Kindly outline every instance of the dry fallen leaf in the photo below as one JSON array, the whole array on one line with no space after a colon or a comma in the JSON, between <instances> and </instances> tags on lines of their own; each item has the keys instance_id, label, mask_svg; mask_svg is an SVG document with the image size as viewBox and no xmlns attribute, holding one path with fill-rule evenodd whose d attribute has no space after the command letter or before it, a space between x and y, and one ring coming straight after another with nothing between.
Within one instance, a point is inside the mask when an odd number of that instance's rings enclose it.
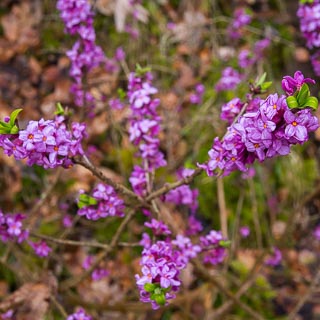
<instances>
[{"instance_id":1,"label":"dry fallen leaf","mask_svg":"<svg viewBox=\"0 0 320 320\"><path fill-rule=\"evenodd\" d=\"M47 275L43 282L31 283L27 283L22 286L0 303L0 310L4 312L10 309L14 310L15 319L20 320L43 320L47 311L49 307L49 302L51 294L55 291L57 287L57 283L55 278L51 275Z\"/></svg>"}]
</instances>

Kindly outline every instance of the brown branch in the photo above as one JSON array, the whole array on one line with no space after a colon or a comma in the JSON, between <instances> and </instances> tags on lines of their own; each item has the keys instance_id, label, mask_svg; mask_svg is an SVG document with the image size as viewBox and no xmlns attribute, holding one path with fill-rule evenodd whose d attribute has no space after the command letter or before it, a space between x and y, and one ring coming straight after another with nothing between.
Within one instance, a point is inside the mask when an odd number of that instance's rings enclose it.
<instances>
[{"instance_id":1,"label":"brown branch","mask_svg":"<svg viewBox=\"0 0 320 320\"><path fill-rule=\"evenodd\" d=\"M290 313L287 318L288 320L292 320L296 318L296 316L305 303L309 298L315 290L318 285L320 281L320 270L318 270L318 271L312 282L307 291L299 300L292 311Z\"/></svg>"},{"instance_id":2,"label":"brown branch","mask_svg":"<svg viewBox=\"0 0 320 320\"><path fill-rule=\"evenodd\" d=\"M85 271L80 275L72 278L68 279L61 283L60 288L61 291L65 291L75 286L92 273L92 272L99 264L102 260L106 258L109 253L116 247L119 241L119 239L122 233L130 221L133 217L136 211L132 210L126 215L113 237L109 245L102 251L98 254L93 264Z\"/></svg>"},{"instance_id":3,"label":"brown branch","mask_svg":"<svg viewBox=\"0 0 320 320\"><path fill-rule=\"evenodd\" d=\"M264 318L258 313L246 304L241 301L238 297L229 290L216 278L211 275L203 265L201 262L195 259L191 261L194 266L195 267L197 272L201 275L202 279L212 283L224 294L230 299L231 299L233 303L238 305L252 317L252 319L259 320L264 320Z\"/></svg>"},{"instance_id":4,"label":"brown branch","mask_svg":"<svg viewBox=\"0 0 320 320\"><path fill-rule=\"evenodd\" d=\"M257 260L251 270L249 271L248 276L238 289L234 296L238 299L240 299L242 295L244 295L252 285L261 267L262 267L266 252L263 252ZM226 302L212 313L210 318L215 319L222 319L225 314L235 305L235 301L233 300L229 300Z\"/></svg>"},{"instance_id":5,"label":"brown branch","mask_svg":"<svg viewBox=\"0 0 320 320\"><path fill-rule=\"evenodd\" d=\"M72 246L83 246L100 248L104 249L108 249L110 245L98 242L90 241L78 241L66 239L56 238L49 236L41 234L35 233L31 233L30 235L38 238L60 244ZM141 244L139 243L135 243L119 242L116 246L123 247L134 247L141 246Z\"/></svg>"},{"instance_id":6,"label":"brown branch","mask_svg":"<svg viewBox=\"0 0 320 320\"><path fill-rule=\"evenodd\" d=\"M100 180L105 183L113 187L115 191L135 200L141 204L147 205L143 199L135 193L123 185L115 182L111 179L107 177L96 167L92 164L88 158L84 156L85 157L79 158L75 158L73 159L75 163L80 165L86 168L87 169L95 176Z\"/></svg>"},{"instance_id":7,"label":"brown branch","mask_svg":"<svg viewBox=\"0 0 320 320\"><path fill-rule=\"evenodd\" d=\"M145 199L146 202L148 202L166 193L171 190L175 189L182 185L186 184L190 184L203 170L204 169L197 167L199 168L196 168L192 175L186 177L173 183L168 183L164 184L164 186L157 190L151 193Z\"/></svg>"}]
</instances>

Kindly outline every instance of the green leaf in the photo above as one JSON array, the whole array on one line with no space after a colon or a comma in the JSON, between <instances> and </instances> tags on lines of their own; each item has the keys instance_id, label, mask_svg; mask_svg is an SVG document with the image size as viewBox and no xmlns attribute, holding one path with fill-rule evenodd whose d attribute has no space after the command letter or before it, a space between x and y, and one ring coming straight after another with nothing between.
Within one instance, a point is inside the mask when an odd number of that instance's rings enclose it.
<instances>
[{"instance_id":1,"label":"green leaf","mask_svg":"<svg viewBox=\"0 0 320 320\"><path fill-rule=\"evenodd\" d=\"M12 112L10 116L10 122L9 122L12 128L12 126L14 126L16 119L18 115L23 109L19 108L21 109L17 109Z\"/></svg>"},{"instance_id":2,"label":"green leaf","mask_svg":"<svg viewBox=\"0 0 320 320\"><path fill-rule=\"evenodd\" d=\"M166 299L164 293L160 293L162 294L158 294L154 295L154 299L158 305L162 306L165 305L166 301Z\"/></svg>"},{"instance_id":3,"label":"green leaf","mask_svg":"<svg viewBox=\"0 0 320 320\"><path fill-rule=\"evenodd\" d=\"M8 134L11 132L8 132L8 129L2 128L0 128L0 134Z\"/></svg>"},{"instance_id":4,"label":"green leaf","mask_svg":"<svg viewBox=\"0 0 320 320\"><path fill-rule=\"evenodd\" d=\"M297 108L299 108L299 105L297 100L296 97L292 96L288 96L286 99L287 104L290 109Z\"/></svg>"},{"instance_id":5,"label":"green leaf","mask_svg":"<svg viewBox=\"0 0 320 320\"><path fill-rule=\"evenodd\" d=\"M231 241L229 240L220 240L219 243L219 245L225 248L226 248L230 247L231 243Z\"/></svg>"},{"instance_id":6,"label":"green leaf","mask_svg":"<svg viewBox=\"0 0 320 320\"><path fill-rule=\"evenodd\" d=\"M153 293L156 287L156 285L151 283L146 283L144 286L145 291L149 292L151 293L152 291Z\"/></svg>"},{"instance_id":7,"label":"green leaf","mask_svg":"<svg viewBox=\"0 0 320 320\"><path fill-rule=\"evenodd\" d=\"M19 129L15 124L10 130L10 134L15 134L19 133Z\"/></svg>"},{"instance_id":8,"label":"green leaf","mask_svg":"<svg viewBox=\"0 0 320 320\"><path fill-rule=\"evenodd\" d=\"M77 204L80 209L84 207L97 204L97 200L94 198L86 194L80 194L78 204Z\"/></svg>"},{"instance_id":9,"label":"green leaf","mask_svg":"<svg viewBox=\"0 0 320 320\"><path fill-rule=\"evenodd\" d=\"M273 82L270 81L262 83L260 87L261 87L261 90L265 90L269 88L272 84L272 83Z\"/></svg>"},{"instance_id":10,"label":"green leaf","mask_svg":"<svg viewBox=\"0 0 320 320\"><path fill-rule=\"evenodd\" d=\"M301 106L305 103L307 99L310 95L310 91L308 86L305 82L305 84L303 84L297 95L296 99L297 99L299 106Z\"/></svg>"},{"instance_id":11,"label":"green leaf","mask_svg":"<svg viewBox=\"0 0 320 320\"><path fill-rule=\"evenodd\" d=\"M317 110L317 109L319 105L318 99L316 97L312 96L311 96L309 97L308 97L306 101L306 102L301 106L305 108L308 107L312 108L313 110Z\"/></svg>"},{"instance_id":12,"label":"green leaf","mask_svg":"<svg viewBox=\"0 0 320 320\"><path fill-rule=\"evenodd\" d=\"M122 88L118 88L117 93L120 100L124 100L126 97L126 93Z\"/></svg>"},{"instance_id":13,"label":"green leaf","mask_svg":"<svg viewBox=\"0 0 320 320\"><path fill-rule=\"evenodd\" d=\"M139 76L144 76L146 73L151 71L151 67L142 67L138 64L136 64L136 74Z\"/></svg>"},{"instance_id":14,"label":"green leaf","mask_svg":"<svg viewBox=\"0 0 320 320\"><path fill-rule=\"evenodd\" d=\"M10 123L4 122L5 121L0 121L0 127L5 128L11 128L11 127Z\"/></svg>"},{"instance_id":15,"label":"green leaf","mask_svg":"<svg viewBox=\"0 0 320 320\"><path fill-rule=\"evenodd\" d=\"M65 113L65 111L61 104L62 103L57 103L56 106L56 110L54 114L57 115L64 115Z\"/></svg>"},{"instance_id":16,"label":"green leaf","mask_svg":"<svg viewBox=\"0 0 320 320\"><path fill-rule=\"evenodd\" d=\"M257 86L262 86L262 85L264 82L266 78L267 74L268 73L264 72L261 77L257 80L256 85Z\"/></svg>"}]
</instances>

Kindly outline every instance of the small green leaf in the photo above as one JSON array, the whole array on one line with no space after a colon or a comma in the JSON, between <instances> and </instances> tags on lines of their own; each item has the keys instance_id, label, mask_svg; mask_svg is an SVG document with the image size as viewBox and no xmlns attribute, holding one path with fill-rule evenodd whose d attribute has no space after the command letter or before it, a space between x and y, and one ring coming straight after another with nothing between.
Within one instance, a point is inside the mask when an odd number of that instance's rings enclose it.
<instances>
[{"instance_id":1,"label":"small green leaf","mask_svg":"<svg viewBox=\"0 0 320 320\"><path fill-rule=\"evenodd\" d=\"M311 96L309 97L308 97L306 101L306 102L301 106L305 108L308 107L312 108L313 110L317 110L317 109L319 105L318 99L316 97L312 96Z\"/></svg>"},{"instance_id":2,"label":"small green leaf","mask_svg":"<svg viewBox=\"0 0 320 320\"><path fill-rule=\"evenodd\" d=\"M11 134L15 134L19 133L19 128L15 125L11 128L10 133Z\"/></svg>"},{"instance_id":3,"label":"small green leaf","mask_svg":"<svg viewBox=\"0 0 320 320\"><path fill-rule=\"evenodd\" d=\"M307 99L310 95L310 91L308 86L305 82L305 84L303 84L297 95L296 99L297 99L299 106L301 106L305 103Z\"/></svg>"},{"instance_id":4,"label":"small green leaf","mask_svg":"<svg viewBox=\"0 0 320 320\"><path fill-rule=\"evenodd\" d=\"M10 122L9 122L12 127L15 123L15 122L18 115L23 109L17 109L13 111L10 116Z\"/></svg>"},{"instance_id":5,"label":"small green leaf","mask_svg":"<svg viewBox=\"0 0 320 320\"><path fill-rule=\"evenodd\" d=\"M261 77L257 80L256 84L257 88L258 86L262 86L262 85L264 82L266 78L267 74L268 73L264 72Z\"/></svg>"},{"instance_id":6,"label":"small green leaf","mask_svg":"<svg viewBox=\"0 0 320 320\"><path fill-rule=\"evenodd\" d=\"M150 292L148 293L154 292L154 291L156 287L156 285L151 283L146 283L144 286L145 291Z\"/></svg>"},{"instance_id":7,"label":"small green leaf","mask_svg":"<svg viewBox=\"0 0 320 320\"><path fill-rule=\"evenodd\" d=\"M290 109L297 108L299 108L299 105L297 100L296 97L292 96L288 96L286 99L287 104Z\"/></svg>"},{"instance_id":8,"label":"small green leaf","mask_svg":"<svg viewBox=\"0 0 320 320\"><path fill-rule=\"evenodd\" d=\"M86 194L80 194L78 204L77 204L80 209L84 207L97 204L97 200L94 198Z\"/></svg>"},{"instance_id":9,"label":"small green leaf","mask_svg":"<svg viewBox=\"0 0 320 320\"><path fill-rule=\"evenodd\" d=\"M0 128L0 134L8 134L11 132L8 132L8 130L4 128Z\"/></svg>"},{"instance_id":10,"label":"small green leaf","mask_svg":"<svg viewBox=\"0 0 320 320\"><path fill-rule=\"evenodd\" d=\"M151 71L151 67L141 67L138 63L136 66L136 74L139 76L144 76L146 73Z\"/></svg>"},{"instance_id":11,"label":"small green leaf","mask_svg":"<svg viewBox=\"0 0 320 320\"><path fill-rule=\"evenodd\" d=\"M5 128L11 128L11 127L10 123L4 122L5 121L0 121L0 127Z\"/></svg>"},{"instance_id":12,"label":"small green leaf","mask_svg":"<svg viewBox=\"0 0 320 320\"><path fill-rule=\"evenodd\" d=\"M220 246L226 248L230 247L231 243L231 241L229 240L220 240L219 243Z\"/></svg>"},{"instance_id":13,"label":"small green leaf","mask_svg":"<svg viewBox=\"0 0 320 320\"><path fill-rule=\"evenodd\" d=\"M267 90L272 84L272 82L270 81L266 82L265 82L261 84L261 89L263 90Z\"/></svg>"},{"instance_id":14,"label":"small green leaf","mask_svg":"<svg viewBox=\"0 0 320 320\"><path fill-rule=\"evenodd\" d=\"M158 305L162 306L165 305L166 301L166 299L164 293L160 293L162 294L156 294L154 297L154 299Z\"/></svg>"},{"instance_id":15,"label":"small green leaf","mask_svg":"<svg viewBox=\"0 0 320 320\"><path fill-rule=\"evenodd\" d=\"M117 93L120 100L124 100L126 97L126 93L122 88L118 88Z\"/></svg>"},{"instance_id":16,"label":"small green leaf","mask_svg":"<svg viewBox=\"0 0 320 320\"><path fill-rule=\"evenodd\" d=\"M65 111L61 104L62 103L57 103L56 106L56 110L54 114L57 115L64 115L65 113Z\"/></svg>"}]
</instances>

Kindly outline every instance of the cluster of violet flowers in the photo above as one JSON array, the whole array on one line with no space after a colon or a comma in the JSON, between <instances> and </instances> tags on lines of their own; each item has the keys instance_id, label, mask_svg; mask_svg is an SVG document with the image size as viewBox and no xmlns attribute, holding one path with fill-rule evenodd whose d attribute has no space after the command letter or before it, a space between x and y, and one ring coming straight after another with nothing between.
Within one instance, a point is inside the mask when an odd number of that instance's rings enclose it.
<instances>
[{"instance_id":1,"label":"cluster of violet flowers","mask_svg":"<svg viewBox=\"0 0 320 320\"><path fill-rule=\"evenodd\" d=\"M319 126L318 119L312 113L310 108L290 109L287 104L287 98L285 95L271 94L265 100L256 98L246 104L246 112L237 118L236 121L229 126L225 135L222 139L215 138L212 147L208 153L210 158L208 163L198 165L205 170L209 176L220 174L224 176L229 174L234 170L246 171L249 165L257 159L261 162L267 158L271 158L278 155L285 155L289 154L291 146L297 144L302 144L307 141L309 137L309 133L315 131ZM293 77L285 76L282 82L282 86L287 96L293 96L297 94L305 83L315 83L313 79L305 78L301 72L297 71ZM236 99L234 99L223 107L223 118L231 122L233 116L238 114L232 110L240 110L245 105Z\"/></svg>"},{"instance_id":2,"label":"cluster of violet flowers","mask_svg":"<svg viewBox=\"0 0 320 320\"><path fill-rule=\"evenodd\" d=\"M202 103L203 97L205 90L205 86L202 84L200 83L195 86L195 92L191 94L189 99L191 104L198 104L198 105Z\"/></svg>"},{"instance_id":3,"label":"cluster of violet flowers","mask_svg":"<svg viewBox=\"0 0 320 320\"><path fill-rule=\"evenodd\" d=\"M86 137L86 128L85 124L73 122L71 126L71 130L68 130L63 116L58 116L53 120L47 120L41 119L38 121L30 121L25 129L15 134L0 134L0 145L3 149L5 154L9 156L13 155L16 160L20 160L27 159L28 166L37 165L41 166L46 169L59 167L70 168L73 164L71 157L84 154L81 144L82 140Z\"/></svg>"},{"instance_id":4,"label":"cluster of violet flowers","mask_svg":"<svg viewBox=\"0 0 320 320\"><path fill-rule=\"evenodd\" d=\"M67 320L92 320L92 317L87 314L83 308L78 308L78 310L74 313L70 315L65 319Z\"/></svg>"},{"instance_id":5,"label":"cluster of violet flowers","mask_svg":"<svg viewBox=\"0 0 320 320\"><path fill-rule=\"evenodd\" d=\"M252 19L251 13L243 7L240 7L235 10L233 14L233 18L229 26L228 27L227 32L230 38L234 40L237 40L241 38L243 34L243 30L246 25L250 24L250 23Z\"/></svg>"},{"instance_id":6,"label":"cluster of violet flowers","mask_svg":"<svg viewBox=\"0 0 320 320\"><path fill-rule=\"evenodd\" d=\"M84 83L85 75L92 69L103 63L107 67L112 70L116 67L112 62L112 61L106 58L102 48L95 43L96 39L96 36L93 24L94 13L88 0L58 0L56 6L65 25L65 33L78 37L71 50L68 50L66 54L69 58L71 62L70 75L73 78L74 82L71 87L72 94L73 92L75 104L80 107L85 106L93 107L95 99L90 92L84 89Z\"/></svg>"},{"instance_id":7,"label":"cluster of violet flowers","mask_svg":"<svg viewBox=\"0 0 320 320\"><path fill-rule=\"evenodd\" d=\"M80 192L78 203L79 209L77 213L81 216L85 216L89 220L96 220L107 217L113 216L124 217L124 201L118 197L113 187L106 185L102 183L98 183L96 187L92 190L92 196L86 195L82 189Z\"/></svg>"},{"instance_id":8,"label":"cluster of violet flowers","mask_svg":"<svg viewBox=\"0 0 320 320\"><path fill-rule=\"evenodd\" d=\"M151 96L157 93L157 89L152 86L152 77L151 73L147 73L141 77L134 73L131 73L129 77L128 90L128 95L131 112L129 128L129 138L132 143L138 147L137 157L142 158L142 166L135 165L133 171L129 180L133 189L138 195L143 196L148 192L148 183L147 178L149 174L153 173L155 169L165 166L166 162L164 155L160 150L160 141L158 137L160 129L161 118L157 113L157 107L159 106L160 100Z\"/></svg>"},{"instance_id":9,"label":"cluster of violet flowers","mask_svg":"<svg viewBox=\"0 0 320 320\"><path fill-rule=\"evenodd\" d=\"M200 244L193 244L189 237L178 234L175 239L170 238L171 232L163 222L152 219L151 222L146 222L145 226L151 229L153 235L166 237L164 240L158 240L153 244L148 234L144 232L142 241L140 242L143 246L142 257L140 261L142 275L136 274L136 282L140 292L140 301L147 303L151 303L153 309L157 309L163 305L167 305L169 301L175 297L182 284L180 278L181 270L185 269L190 260L194 258L201 253L203 256L203 262L215 265L221 263L226 256L226 240L219 231L212 230L209 234L200 238Z\"/></svg>"},{"instance_id":10,"label":"cluster of violet flowers","mask_svg":"<svg viewBox=\"0 0 320 320\"><path fill-rule=\"evenodd\" d=\"M311 56L311 61L314 71L317 76L320 76L320 50L319 52L320 44L320 0L314 0L312 1L301 1L298 8L297 15L300 21L300 30L306 40L306 44L309 49L317 49Z\"/></svg>"},{"instance_id":11,"label":"cluster of violet flowers","mask_svg":"<svg viewBox=\"0 0 320 320\"><path fill-rule=\"evenodd\" d=\"M4 214L0 209L0 237L2 242L17 241L19 244L25 242L34 250L35 254L41 257L45 257L51 252L51 248L47 245L45 241L43 240L36 242L29 240L29 231L23 227L23 222L26 218L26 216L20 213L14 214Z\"/></svg>"},{"instance_id":12,"label":"cluster of violet flowers","mask_svg":"<svg viewBox=\"0 0 320 320\"><path fill-rule=\"evenodd\" d=\"M85 124L73 122L71 126L71 130L68 130L63 116L58 116L53 120L47 120L41 119L38 121L30 121L25 129L20 131L16 134L0 134L0 145L3 149L5 154L9 156L13 155L16 160L21 160L26 159L29 166L36 165L41 166L46 169L59 167L70 168L73 163L71 158L75 156L84 154L81 144L82 140L86 137L86 128Z\"/></svg>"},{"instance_id":13,"label":"cluster of violet flowers","mask_svg":"<svg viewBox=\"0 0 320 320\"><path fill-rule=\"evenodd\" d=\"M219 92L224 91L230 90L234 90L241 82L245 80L248 74L247 69L257 63L264 55L265 50L269 47L271 42L269 38L265 38L254 42L254 44L250 46L252 48L245 48L241 49L237 57L237 61L236 62L240 71L239 71L233 67L228 66L222 70L221 76L219 80L215 86L215 90ZM248 9L244 7L240 7L234 11L234 15L232 20L228 27L227 31L228 31L227 35L232 42L241 38L243 33L243 27L251 23L252 19L251 13Z\"/></svg>"}]
</instances>

